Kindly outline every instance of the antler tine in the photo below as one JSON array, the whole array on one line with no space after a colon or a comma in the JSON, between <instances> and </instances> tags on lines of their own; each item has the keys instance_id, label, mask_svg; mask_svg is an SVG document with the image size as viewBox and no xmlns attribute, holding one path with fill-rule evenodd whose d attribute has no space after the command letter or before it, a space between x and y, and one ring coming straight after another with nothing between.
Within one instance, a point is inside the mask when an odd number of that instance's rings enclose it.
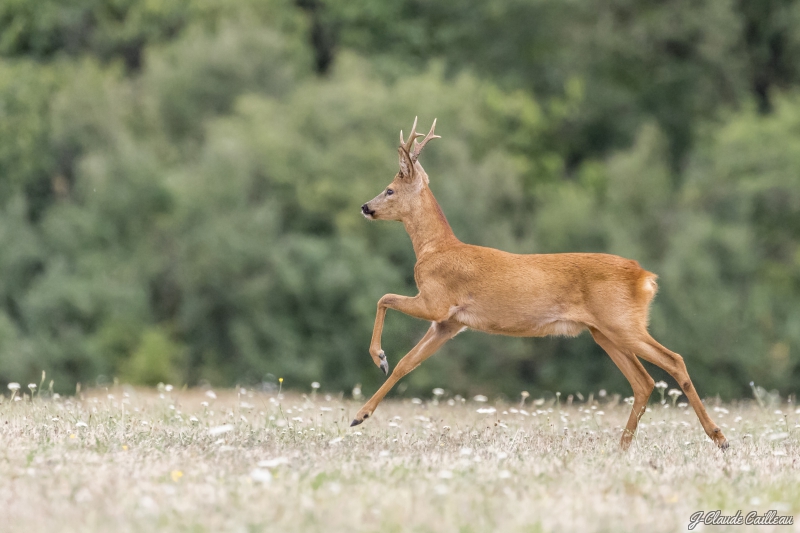
<instances>
[{"instance_id":1,"label":"antler tine","mask_svg":"<svg viewBox=\"0 0 800 533\"><path fill-rule=\"evenodd\" d=\"M412 147L417 138L423 136L422 134L416 132L416 128L418 117L415 117L411 132L407 141L403 140L403 133L401 129L400 136L400 142L404 149L411 154Z\"/></svg>"},{"instance_id":2,"label":"antler tine","mask_svg":"<svg viewBox=\"0 0 800 533\"><path fill-rule=\"evenodd\" d=\"M437 138L442 138L439 136L434 134L436 123L436 119L434 119L432 126L429 132L425 137L421 143L414 142L413 152L410 152L412 162L416 162L426 144L431 140ZM420 133L419 136L423 136Z\"/></svg>"}]
</instances>

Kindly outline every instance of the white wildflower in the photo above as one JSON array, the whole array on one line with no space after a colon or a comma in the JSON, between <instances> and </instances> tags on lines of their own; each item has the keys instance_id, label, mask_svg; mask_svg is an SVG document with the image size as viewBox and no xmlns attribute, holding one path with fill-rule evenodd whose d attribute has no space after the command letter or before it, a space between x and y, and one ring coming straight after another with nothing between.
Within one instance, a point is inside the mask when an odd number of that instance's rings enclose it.
<instances>
[{"instance_id":1,"label":"white wildflower","mask_svg":"<svg viewBox=\"0 0 800 533\"><path fill-rule=\"evenodd\" d=\"M290 462L288 458L284 457L279 457L277 458L259 461L257 465L262 468L275 468L282 465L289 464Z\"/></svg>"},{"instance_id":2,"label":"white wildflower","mask_svg":"<svg viewBox=\"0 0 800 533\"><path fill-rule=\"evenodd\" d=\"M214 436L226 433L232 431L234 428L234 426L230 424L226 424L218 426L209 429L209 435Z\"/></svg>"},{"instance_id":3,"label":"white wildflower","mask_svg":"<svg viewBox=\"0 0 800 533\"><path fill-rule=\"evenodd\" d=\"M250 472L250 476L253 481L264 484L267 484L271 482L273 477L270 471L265 469L257 468Z\"/></svg>"}]
</instances>

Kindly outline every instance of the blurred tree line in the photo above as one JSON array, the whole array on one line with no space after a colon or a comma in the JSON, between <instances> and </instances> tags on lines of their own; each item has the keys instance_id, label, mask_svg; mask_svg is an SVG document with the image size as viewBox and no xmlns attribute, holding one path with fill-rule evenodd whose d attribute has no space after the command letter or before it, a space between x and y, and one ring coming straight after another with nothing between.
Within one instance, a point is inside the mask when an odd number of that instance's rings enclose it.
<instances>
[{"instance_id":1,"label":"blurred tree line","mask_svg":"<svg viewBox=\"0 0 800 533\"><path fill-rule=\"evenodd\" d=\"M683 355L701 393L729 398L746 394L751 381L790 394L800 378L800 7L796 0L736 1L531 0L434 2L418 0L227 0L5 0L0 6L0 382L34 380L44 368L60 390L115 377L133 383L255 384L281 377L297 389L319 380L327 390L347 390L358 382L369 391L383 380L367 353L377 299L387 291L414 295L412 248L401 224L365 222L357 209L390 181L395 171L397 133L417 115L425 125L438 116L441 139L426 153L423 162L456 234L464 241L519 252L605 251L636 259L660 276L660 292L651 311L653 336ZM461 393L482 392L628 390L622 375L586 334L577 339L512 339L463 333L405 380L399 392L425 393L437 385ZM382 343L393 365L420 338L427 324L390 312Z\"/></svg>"}]
</instances>

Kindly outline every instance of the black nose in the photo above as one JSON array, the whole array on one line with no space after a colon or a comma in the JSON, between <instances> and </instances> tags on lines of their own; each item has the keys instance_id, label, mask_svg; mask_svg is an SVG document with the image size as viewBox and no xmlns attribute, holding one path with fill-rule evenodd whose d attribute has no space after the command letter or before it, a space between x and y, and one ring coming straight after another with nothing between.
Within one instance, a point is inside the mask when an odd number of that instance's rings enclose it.
<instances>
[{"instance_id":1,"label":"black nose","mask_svg":"<svg viewBox=\"0 0 800 533\"><path fill-rule=\"evenodd\" d=\"M363 204L361 207L362 213L366 215L373 215L374 213L374 211L370 210L368 206L368 204Z\"/></svg>"}]
</instances>

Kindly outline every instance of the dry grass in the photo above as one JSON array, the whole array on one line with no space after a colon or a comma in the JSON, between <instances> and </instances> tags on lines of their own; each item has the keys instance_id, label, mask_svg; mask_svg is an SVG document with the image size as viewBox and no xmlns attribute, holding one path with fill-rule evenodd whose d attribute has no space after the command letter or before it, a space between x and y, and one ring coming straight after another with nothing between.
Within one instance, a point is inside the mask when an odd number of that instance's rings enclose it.
<instances>
[{"instance_id":1,"label":"dry grass","mask_svg":"<svg viewBox=\"0 0 800 533\"><path fill-rule=\"evenodd\" d=\"M4 531L290 531L475 531L686 531L689 516L696 510L779 510L784 515L800 513L800 464L798 460L799 415L792 404L762 409L751 402L712 408L711 415L725 429L732 446L725 454L717 450L703 433L694 413L686 408L651 405L632 448L624 454L616 446L630 407L612 400L559 406L552 401L533 406L529 399L523 415L518 404L466 401L386 401L362 427L347 427L361 403L329 397L217 391L215 399L198 390L154 392L117 387L73 398L10 401L7 395L0 405L0 506ZM778 527L730 527L730 531L797 531L798 526Z\"/></svg>"}]
</instances>

